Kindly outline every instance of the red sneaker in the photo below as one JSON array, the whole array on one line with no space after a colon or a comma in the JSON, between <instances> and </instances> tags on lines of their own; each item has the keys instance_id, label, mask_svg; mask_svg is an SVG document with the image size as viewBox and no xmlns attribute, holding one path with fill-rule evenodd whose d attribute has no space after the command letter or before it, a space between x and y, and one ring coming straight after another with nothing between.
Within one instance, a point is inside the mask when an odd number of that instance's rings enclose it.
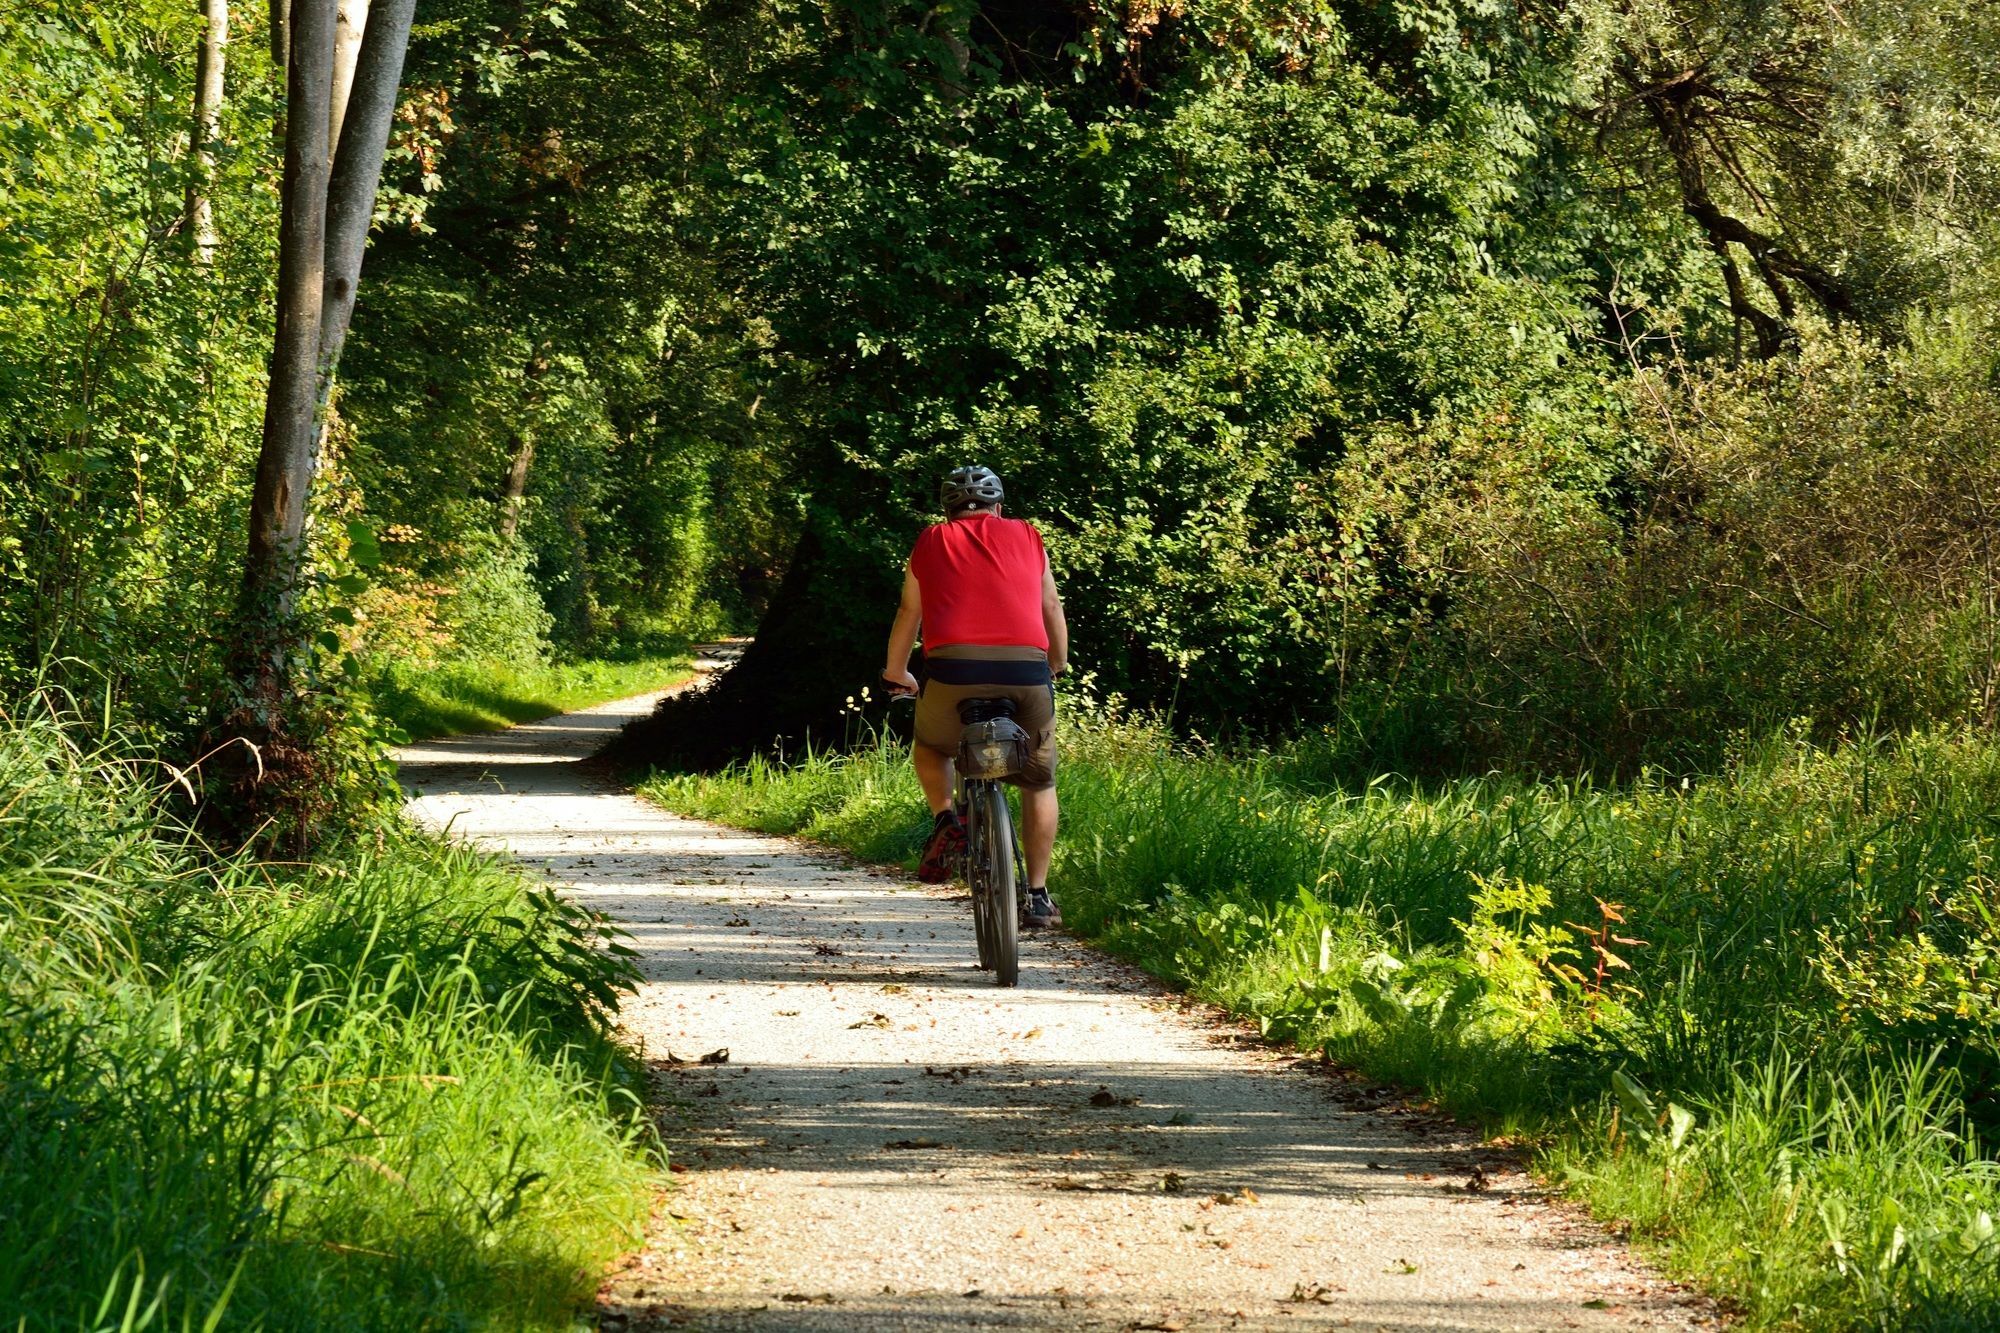
<instances>
[{"instance_id":1,"label":"red sneaker","mask_svg":"<svg viewBox=\"0 0 2000 1333\"><path fill-rule=\"evenodd\" d=\"M934 884L947 882L952 878L967 844L966 834L962 823L954 811L946 811L937 821L920 863L917 874L921 882Z\"/></svg>"}]
</instances>

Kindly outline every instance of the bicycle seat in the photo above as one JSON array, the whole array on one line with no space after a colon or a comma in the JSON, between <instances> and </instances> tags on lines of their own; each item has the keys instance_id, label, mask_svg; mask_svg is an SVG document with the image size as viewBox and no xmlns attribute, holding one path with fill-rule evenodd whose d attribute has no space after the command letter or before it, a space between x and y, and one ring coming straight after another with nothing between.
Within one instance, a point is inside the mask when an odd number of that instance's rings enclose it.
<instances>
[{"instance_id":1,"label":"bicycle seat","mask_svg":"<svg viewBox=\"0 0 2000 1333\"><path fill-rule=\"evenodd\" d=\"M958 708L961 723L968 726L1003 719L1012 720L1018 715L1015 700L1004 698L969 698L959 701Z\"/></svg>"}]
</instances>

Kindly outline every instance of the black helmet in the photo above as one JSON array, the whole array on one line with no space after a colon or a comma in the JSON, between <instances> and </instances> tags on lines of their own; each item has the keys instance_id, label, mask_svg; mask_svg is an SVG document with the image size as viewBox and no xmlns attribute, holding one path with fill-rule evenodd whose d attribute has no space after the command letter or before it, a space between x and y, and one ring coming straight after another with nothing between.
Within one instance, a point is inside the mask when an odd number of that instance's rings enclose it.
<instances>
[{"instance_id":1,"label":"black helmet","mask_svg":"<svg viewBox=\"0 0 2000 1333\"><path fill-rule=\"evenodd\" d=\"M1004 499L1003 485L997 475L988 468L976 465L959 467L953 470L941 485L941 496L945 512L954 513L966 507L990 507L1000 504Z\"/></svg>"}]
</instances>

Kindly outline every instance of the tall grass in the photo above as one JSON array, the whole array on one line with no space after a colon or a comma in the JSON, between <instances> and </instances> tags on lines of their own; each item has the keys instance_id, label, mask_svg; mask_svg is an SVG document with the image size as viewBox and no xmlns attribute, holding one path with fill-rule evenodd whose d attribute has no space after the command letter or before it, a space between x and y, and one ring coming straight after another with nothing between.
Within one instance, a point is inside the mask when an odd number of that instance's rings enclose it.
<instances>
[{"instance_id":1,"label":"tall grass","mask_svg":"<svg viewBox=\"0 0 2000 1333\"><path fill-rule=\"evenodd\" d=\"M1325 754L1309 743L1241 760L1183 752L1149 728L1102 722L1070 730L1062 774L1064 828L1052 881L1072 927L1162 976L1260 1021L1268 1031L1428 1093L1460 1113L1537 1143L1544 1164L1601 1212L1665 1247L1666 1262L1740 1301L1754 1327L1976 1328L2000 1324L2000 1178L1990 1154L2000 1122L2000 901L1993 876L2000 849L2000 749L1986 737L1945 733L1823 751L1793 734L1741 749L1727 771L1706 779L1599 784L1486 777L1424 786L1387 777L1357 788L1331 784ZM903 754L887 745L843 756L652 780L647 793L687 813L830 840L868 857L908 859L927 824Z\"/></svg>"},{"instance_id":2,"label":"tall grass","mask_svg":"<svg viewBox=\"0 0 2000 1333\"><path fill-rule=\"evenodd\" d=\"M369 676L369 694L376 710L413 739L492 730L680 683L691 675L691 658L682 652L644 654L630 658L562 661L473 659L448 661L425 669L394 661L378 661Z\"/></svg>"},{"instance_id":3,"label":"tall grass","mask_svg":"<svg viewBox=\"0 0 2000 1333\"><path fill-rule=\"evenodd\" d=\"M158 775L112 746L90 747L58 720L0 720L0 1328L36 1330L193 1326L368 1329L567 1328L606 1260L637 1234L649 1175L635 1089L604 1024L628 973L591 918L492 858L390 826L307 867L215 858L178 835L160 813Z\"/></svg>"}]
</instances>

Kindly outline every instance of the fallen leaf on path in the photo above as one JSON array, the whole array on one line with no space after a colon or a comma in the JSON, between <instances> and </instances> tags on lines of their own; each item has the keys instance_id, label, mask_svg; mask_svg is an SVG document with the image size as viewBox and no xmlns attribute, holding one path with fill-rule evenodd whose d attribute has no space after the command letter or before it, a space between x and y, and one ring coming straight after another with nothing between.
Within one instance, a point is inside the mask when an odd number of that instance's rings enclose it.
<instances>
[{"instance_id":1,"label":"fallen leaf on path","mask_svg":"<svg viewBox=\"0 0 2000 1333\"><path fill-rule=\"evenodd\" d=\"M939 1140L928 1138L916 1138L890 1141L883 1146L889 1149L909 1150L924 1149L936 1149L948 1146Z\"/></svg>"},{"instance_id":2,"label":"fallen leaf on path","mask_svg":"<svg viewBox=\"0 0 2000 1333\"><path fill-rule=\"evenodd\" d=\"M1337 1294L1345 1291L1345 1287L1316 1283L1300 1283L1295 1285L1289 1297L1283 1299L1288 1303L1304 1303L1333 1304Z\"/></svg>"},{"instance_id":3,"label":"fallen leaf on path","mask_svg":"<svg viewBox=\"0 0 2000 1333\"><path fill-rule=\"evenodd\" d=\"M1140 1099L1136 1096L1122 1097L1101 1086L1089 1099L1089 1104L1094 1107L1106 1108L1124 1105L1137 1105Z\"/></svg>"},{"instance_id":4,"label":"fallen leaf on path","mask_svg":"<svg viewBox=\"0 0 2000 1333\"><path fill-rule=\"evenodd\" d=\"M907 985L896 983L890 983L884 985L880 988L883 993L906 993L909 989Z\"/></svg>"},{"instance_id":5,"label":"fallen leaf on path","mask_svg":"<svg viewBox=\"0 0 2000 1333\"><path fill-rule=\"evenodd\" d=\"M1161 1331L1161 1333L1178 1333L1186 1328L1185 1323L1176 1317L1166 1316L1152 1322L1136 1322L1128 1326L1132 1331Z\"/></svg>"},{"instance_id":6,"label":"fallen leaf on path","mask_svg":"<svg viewBox=\"0 0 2000 1333\"><path fill-rule=\"evenodd\" d=\"M820 1304L829 1305L837 1303L836 1298L830 1293L807 1294L797 1293L783 1293L779 1299L785 1302L808 1304Z\"/></svg>"},{"instance_id":7,"label":"fallen leaf on path","mask_svg":"<svg viewBox=\"0 0 2000 1333\"><path fill-rule=\"evenodd\" d=\"M1185 1176L1174 1171L1168 1171L1161 1178L1159 1187L1162 1191L1175 1193L1183 1191L1187 1183Z\"/></svg>"},{"instance_id":8,"label":"fallen leaf on path","mask_svg":"<svg viewBox=\"0 0 2000 1333\"><path fill-rule=\"evenodd\" d=\"M730 1058L729 1048L725 1047L708 1052L699 1057L698 1063L702 1065L719 1065L728 1063Z\"/></svg>"},{"instance_id":9,"label":"fallen leaf on path","mask_svg":"<svg viewBox=\"0 0 2000 1333\"><path fill-rule=\"evenodd\" d=\"M873 1013L868 1018L849 1024L849 1030L871 1027L885 1029L892 1026L892 1022L886 1015L879 1013Z\"/></svg>"},{"instance_id":10,"label":"fallen leaf on path","mask_svg":"<svg viewBox=\"0 0 2000 1333\"><path fill-rule=\"evenodd\" d=\"M814 953L819 956L842 956L842 950L836 945L821 942L814 945Z\"/></svg>"},{"instance_id":11,"label":"fallen leaf on path","mask_svg":"<svg viewBox=\"0 0 2000 1333\"><path fill-rule=\"evenodd\" d=\"M724 923L726 927L735 928L746 927L750 925L749 919L739 916L731 919Z\"/></svg>"}]
</instances>

